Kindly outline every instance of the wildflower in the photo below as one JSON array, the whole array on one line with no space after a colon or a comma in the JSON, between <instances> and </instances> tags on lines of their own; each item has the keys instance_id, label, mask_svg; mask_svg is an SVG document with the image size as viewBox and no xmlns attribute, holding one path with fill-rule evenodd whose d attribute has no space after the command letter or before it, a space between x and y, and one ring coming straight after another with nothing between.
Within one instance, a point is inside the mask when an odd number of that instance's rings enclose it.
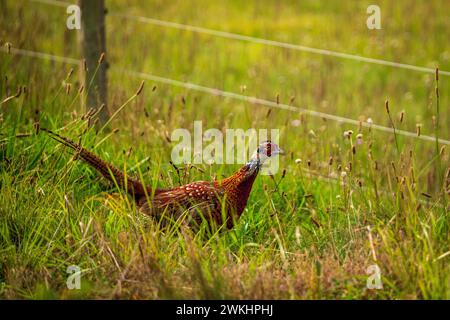
<instances>
[{"instance_id":1,"label":"wildflower","mask_svg":"<svg viewBox=\"0 0 450 320\"><path fill-rule=\"evenodd\" d=\"M294 119L296 120L292 120L291 125L295 127L297 127L301 125L301 121L298 119Z\"/></svg>"},{"instance_id":2,"label":"wildflower","mask_svg":"<svg viewBox=\"0 0 450 320\"><path fill-rule=\"evenodd\" d=\"M353 131L351 130L347 130L349 131L344 131L344 135L343 133L344 137L345 137L349 139L350 139L350 138L353 133Z\"/></svg>"},{"instance_id":3,"label":"wildflower","mask_svg":"<svg viewBox=\"0 0 450 320\"><path fill-rule=\"evenodd\" d=\"M360 132L356 137L356 141L357 145L361 145L363 142L363 136Z\"/></svg>"}]
</instances>

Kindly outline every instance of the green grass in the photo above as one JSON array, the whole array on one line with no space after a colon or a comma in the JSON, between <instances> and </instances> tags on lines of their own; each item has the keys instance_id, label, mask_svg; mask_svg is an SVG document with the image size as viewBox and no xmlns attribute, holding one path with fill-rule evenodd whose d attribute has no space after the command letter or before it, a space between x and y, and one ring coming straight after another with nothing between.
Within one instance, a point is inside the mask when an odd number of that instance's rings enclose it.
<instances>
[{"instance_id":1,"label":"green grass","mask_svg":"<svg viewBox=\"0 0 450 320\"><path fill-rule=\"evenodd\" d=\"M128 104L111 122L108 130L99 133L87 128L77 91L80 85L77 68L70 78L65 79L72 66L0 53L0 101L15 93L20 85L28 88L23 94L0 105L0 298L119 298L124 299L221 298L348 299L450 299L448 190L449 147L437 156L435 143L332 122L274 108L267 118L268 108L147 81L142 94ZM234 41L127 21L111 15L107 17L110 109L114 111L136 92L141 80L119 73L116 68L127 68L234 92L246 85L244 94L274 100L278 93L283 104L295 96L293 105L361 120L371 117L377 124L392 126L383 102L389 98L390 115L396 129L415 131L419 122L424 135L435 136L436 97L434 75ZM34 134L33 124L38 118L41 124L75 140L83 133L83 145L132 175L141 175L148 184L160 187L178 186L178 176L169 163L173 145L165 139L175 128L192 128L194 120L203 120L204 128L280 128L280 146L289 153L281 159L281 169L274 181L266 176L258 177L245 211L234 230L209 237L183 229L163 229L158 222L137 212L130 198L103 180L44 133ZM383 30L370 32L365 25L367 2L315 1L273 1L229 2L227 6L209 1L146 2L142 1L107 2L110 12L123 12L399 62L450 71L448 1L381 1ZM75 33L65 29L65 9L36 3L7 1L0 8L0 40L16 47L78 58ZM440 76L439 136L449 140L450 77ZM200 165L200 170L185 167L184 182L226 176L238 169L238 165ZM368 290L366 268L376 263L382 271L383 290ZM68 290L66 268L72 264L82 267L81 290ZM354 155L351 147L359 131L364 136ZM351 142L343 136L344 130L354 130ZM62 83L71 83L71 91L66 93ZM302 119L301 126L293 126L293 119ZM371 226L372 246L367 226Z\"/></svg>"}]
</instances>

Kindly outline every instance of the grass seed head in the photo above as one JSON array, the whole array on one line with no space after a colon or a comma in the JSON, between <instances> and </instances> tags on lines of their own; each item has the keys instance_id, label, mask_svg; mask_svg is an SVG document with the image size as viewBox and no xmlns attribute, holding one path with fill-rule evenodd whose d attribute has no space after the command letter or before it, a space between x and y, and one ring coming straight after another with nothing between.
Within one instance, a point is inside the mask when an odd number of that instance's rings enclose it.
<instances>
[{"instance_id":1,"label":"grass seed head","mask_svg":"<svg viewBox=\"0 0 450 320\"><path fill-rule=\"evenodd\" d=\"M295 100L295 96L291 96L290 98L290 102L288 103L293 104L294 100Z\"/></svg>"},{"instance_id":2,"label":"grass seed head","mask_svg":"<svg viewBox=\"0 0 450 320\"><path fill-rule=\"evenodd\" d=\"M17 98L19 98L21 96L22 92L22 86L19 86L16 93L14 97Z\"/></svg>"},{"instance_id":3,"label":"grass seed head","mask_svg":"<svg viewBox=\"0 0 450 320\"><path fill-rule=\"evenodd\" d=\"M140 95L144 87L144 81L142 81L135 95L138 96Z\"/></svg>"},{"instance_id":4,"label":"grass seed head","mask_svg":"<svg viewBox=\"0 0 450 320\"><path fill-rule=\"evenodd\" d=\"M105 52L102 52L98 60L98 64L101 64L105 59Z\"/></svg>"},{"instance_id":5,"label":"grass seed head","mask_svg":"<svg viewBox=\"0 0 450 320\"><path fill-rule=\"evenodd\" d=\"M38 133L39 135L40 129L40 124L39 122L36 122L33 124L35 131L36 136Z\"/></svg>"},{"instance_id":6,"label":"grass seed head","mask_svg":"<svg viewBox=\"0 0 450 320\"><path fill-rule=\"evenodd\" d=\"M11 49L12 45L10 42L6 42L5 45L8 55L9 54L11 53Z\"/></svg>"}]
</instances>

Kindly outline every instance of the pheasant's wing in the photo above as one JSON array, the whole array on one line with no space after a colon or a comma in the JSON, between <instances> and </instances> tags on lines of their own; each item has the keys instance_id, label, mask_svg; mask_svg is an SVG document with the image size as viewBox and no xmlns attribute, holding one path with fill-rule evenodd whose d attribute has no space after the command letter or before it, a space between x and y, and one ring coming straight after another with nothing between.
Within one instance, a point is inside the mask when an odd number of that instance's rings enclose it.
<instances>
[{"instance_id":1,"label":"pheasant's wing","mask_svg":"<svg viewBox=\"0 0 450 320\"><path fill-rule=\"evenodd\" d=\"M165 216L176 220L180 218L188 217L189 220L193 220L199 224L205 219L214 221L220 225L222 222L222 201L224 194L223 190L210 182L204 181L198 181L172 189L157 193L152 200L150 205L146 200L141 205L141 210L145 213L158 217Z\"/></svg>"}]
</instances>

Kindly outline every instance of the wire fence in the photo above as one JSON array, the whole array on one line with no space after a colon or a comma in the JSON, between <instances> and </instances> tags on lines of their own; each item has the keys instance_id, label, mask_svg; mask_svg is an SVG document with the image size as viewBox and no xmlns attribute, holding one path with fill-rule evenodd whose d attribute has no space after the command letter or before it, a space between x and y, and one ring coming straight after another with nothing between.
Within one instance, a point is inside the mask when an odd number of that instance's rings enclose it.
<instances>
[{"instance_id":1,"label":"wire fence","mask_svg":"<svg viewBox=\"0 0 450 320\"><path fill-rule=\"evenodd\" d=\"M259 44L305 52L322 55L368 63L381 65L405 69L434 74L436 69L407 64L372 58L335 51L310 47L306 46L271 40L259 38L238 34L210 29L189 25L166 21L150 18L117 13L112 13L109 15L113 16L159 26L172 28L220 37L228 39L239 40ZM439 71L440 75L450 76L450 72L446 71Z\"/></svg>"},{"instance_id":2,"label":"wire fence","mask_svg":"<svg viewBox=\"0 0 450 320\"><path fill-rule=\"evenodd\" d=\"M376 130L422 140L436 142L436 137L425 135L418 135L413 132L403 130L395 129L388 127L335 115L317 111L276 102L251 96L248 96L235 93L188 82L181 81L163 77L148 73L134 71L117 67L111 67L112 70L127 74L131 76L156 82L184 88L210 94L216 96L226 97L258 105L285 110L293 112L306 114L311 116L347 124L366 127ZM75 65L81 65L82 61L77 59L65 57L39 52L21 49L11 48L9 53L25 56ZM439 138L439 143L447 145L450 145L450 140L443 139ZM6 49L2 48L1 51L6 52Z\"/></svg>"},{"instance_id":3,"label":"wire fence","mask_svg":"<svg viewBox=\"0 0 450 320\"><path fill-rule=\"evenodd\" d=\"M113 66L110 68L132 76L157 82L210 94L217 96L225 97L267 107L276 108L294 112L306 114L311 116L352 125L366 127L376 130L422 140L436 142L436 137L425 135L417 135L417 133L393 128L375 124L317 111L276 102L251 96L248 96L235 93L188 82L181 81L163 77L147 73L123 69ZM115 16L153 24L165 27L169 27L212 35L231 39L248 41L263 44L320 54L378 64L428 73L435 73L434 69L421 67L405 64L347 54L333 51L302 46L274 41L209 29L181 24L149 18L132 16L124 14L110 13ZM77 65L81 65L81 60L68 57L59 56L47 53L28 50L17 48L10 48L10 53L25 56L69 64ZM42 3L64 7L72 4L66 2L54 0L29 0L32 2ZM438 142L446 145L450 145L450 140L438 138ZM439 73L443 75L450 75L450 72L440 70ZM6 52L6 48L2 48L2 52Z\"/></svg>"},{"instance_id":4,"label":"wire fence","mask_svg":"<svg viewBox=\"0 0 450 320\"><path fill-rule=\"evenodd\" d=\"M146 17L113 12L109 12L108 15L111 16L153 25L164 27L173 28L181 30L199 33L212 36L221 37L227 39L244 41L259 44L306 52L316 54L334 57L368 63L375 64L433 74L437 71L433 68L424 67L408 64L373 58L330 50L277 41L234 33L179 23L169 21ZM72 3L55 0L29 0L33 2L66 7ZM450 71L439 70L439 74L445 76L450 76Z\"/></svg>"}]
</instances>

